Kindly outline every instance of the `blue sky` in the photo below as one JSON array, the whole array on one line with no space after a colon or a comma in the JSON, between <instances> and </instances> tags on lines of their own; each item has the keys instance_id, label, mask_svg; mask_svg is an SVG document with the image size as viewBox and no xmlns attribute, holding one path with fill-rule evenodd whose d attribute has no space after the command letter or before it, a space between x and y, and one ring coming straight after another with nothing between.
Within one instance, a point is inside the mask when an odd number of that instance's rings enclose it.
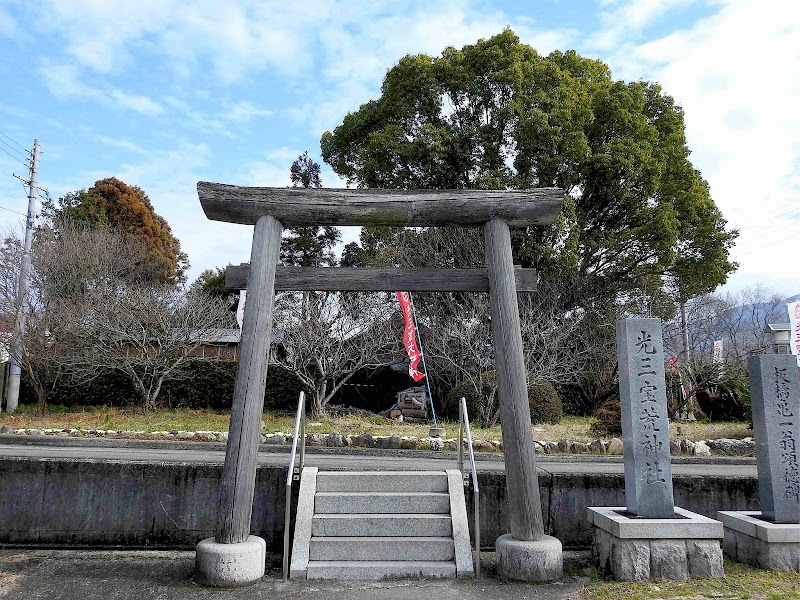
<instances>
[{"instance_id":1,"label":"blue sky","mask_svg":"<svg viewBox=\"0 0 800 600\"><path fill-rule=\"evenodd\" d=\"M743 231L733 255L742 265L725 288L732 291L759 283L786 295L800 293L800 3L796 0L444 0L433 2L406 0L297 0L290 2L135 0L0 0L0 133L0 191L0 225L18 225L26 205L24 190L12 173L25 174L19 152L41 139L40 182L54 198L112 175L143 188L189 254L192 280L205 268L249 260L251 228L206 221L196 197L197 180L264 186L288 186L289 165L304 150L319 159L319 137L362 103L377 96L384 73L406 53L438 54L447 45L460 46L493 35L508 26L541 53L570 49L607 61L617 79L659 81L686 111L687 135L694 163L711 183L712 195L730 223ZM323 185L336 188L344 184L323 164Z\"/></svg>"}]
</instances>

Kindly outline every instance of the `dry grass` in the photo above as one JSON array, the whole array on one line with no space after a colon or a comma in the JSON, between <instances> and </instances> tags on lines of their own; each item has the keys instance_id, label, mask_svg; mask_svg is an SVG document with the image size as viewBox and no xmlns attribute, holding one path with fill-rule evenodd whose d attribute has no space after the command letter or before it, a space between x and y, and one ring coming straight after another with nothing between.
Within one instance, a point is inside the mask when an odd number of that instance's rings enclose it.
<instances>
[{"instance_id":1,"label":"dry grass","mask_svg":"<svg viewBox=\"0 0 800 600\"><path fill-rule=\"evenodd\" d=\"M0 418L0 426L7 425L13 428L63 428L123 430L162 431L180 430L195 431L201 430L228 431L229 413L204 410L172 409L161 409L145 412L135 409L124 409L105 407L76 407L72 412L55 407L45 415L37 415L31 406L23 406L14 416L3 414ZM369 417L360 416L309 418L307 429L308 433L326 433L337 431L343 434L356 434L368 431L375 435L388 435L393 434L421 437L427 437L430 425L399 423L376 415ZM681 423L670 426L671 437L691 440L746 437L752 435L746 423ZM566 416L558 425L540 424L534 426L534 438L543 441L558 441L562 439L587 442L597 437L590 434L591 418ZM294 415L266 413L264 419L267 431L292 432L294 425ZM493 440L502 438L500 427L482 428L473 423L473 439ZM446 429L446 437L456 437L458 429L458 423L446 422L439 424Z\"/></svg>"},{"instance_id":2,"label":"dry grass","mask_svg":"<svg viewBox=\"0 0 800 600\"><path fill-rule=\"evenodd\" d=\"M692 579L688 581L665 581L642 583L611 582L599 580L593 581L583 592L583 597L587 600L617 600L621 599L642 600L675 600L682 599L686 600L721 599L781 600L800 599L800 575L795 572L784 572L763 570L726 560L725 565L725 577L713 579Z\"/></svg>"}]
</instances>

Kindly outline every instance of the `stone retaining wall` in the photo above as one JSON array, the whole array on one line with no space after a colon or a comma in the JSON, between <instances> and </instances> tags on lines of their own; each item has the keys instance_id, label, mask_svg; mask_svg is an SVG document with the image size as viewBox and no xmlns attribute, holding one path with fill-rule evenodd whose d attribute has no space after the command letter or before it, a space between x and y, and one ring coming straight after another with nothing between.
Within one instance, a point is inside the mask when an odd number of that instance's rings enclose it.
<instances>
[{"instance_id":1,"label":"stone retaining wall","mask_svg":"<svg viewBox=\"0 0 800 600\"><path fill-rule=\"evenodd\" d=\"M31 544L39 546L98 546L193 548L199 540L213 535L221 465L141 463L62 459L1 458L0 479L3 489L0 499L0 544ZM541 473L539 480L547 533L561 539L565 547L589 547L590 531L585 515L586 506L616 506L625 504L622 475L592 474L557 474ZM758 510L757 480L753 477L674 476L675 504L713 518L717 510ZM282 546L286 468L264 466L258 469L252 526L253 533L264 538L272 551L281 551ZM504 474L500 472L479 472L481 508L481 537L486 547L492 547L496 538L508 532ZM471 528L472 494L466 493Z\"/></svg>"}]
</instances>

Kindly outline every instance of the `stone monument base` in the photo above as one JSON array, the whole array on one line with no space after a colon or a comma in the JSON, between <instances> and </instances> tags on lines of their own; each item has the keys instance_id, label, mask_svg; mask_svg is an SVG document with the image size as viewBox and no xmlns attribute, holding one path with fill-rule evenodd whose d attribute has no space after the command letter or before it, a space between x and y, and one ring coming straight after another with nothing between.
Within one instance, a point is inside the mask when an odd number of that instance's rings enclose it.
<instances>
[{"instance_id":1,"label":"stone monument base","mask_svg":"<svg viewBox=\"0 0 800 600\"><path fill-rule=\"evenodd\" d=\"M532 582L554 581L562 578L563 574L562 543L557 539L546 535L540 540L534 541L517 540L510 533L496 539L496 552L498 575L503 579Z\"/></svg>"},{"instance_id":2,"label":"stone monument base","mask_svg":"<svg viewBox=\"0 0 800 600\"><path fill-rule=\"evenodd\" d=\"M761 519L761 511L721 511L716 514L724 526L723 552L734 560L761 568L788 571L800 571L800 524L778 524Z\"/></svg>"},{"instance_id":3,"label":"stone monument base","mask_svg":"<svg viewBox=\"0 0 800 600\"><path fill-rule=\"evenodd\" d=\"M217 587L236 587L254 583L263 577L265 572L266 544L262 538L251 535L244 542L228 544L217 543L213 537L202 540L196 547L195 579L199 584Z\"/></svg>"},{"instance_id":4,"label":"stone monument base","mask_svg":"<svg viewBox=\"0 0 800 600\"><path fill-rule=\"evenodd\" d=\"M601 575L622 581L640 581L650 579L685 580L691 577L724 577L723 560L720 541L723 537L723 527L721 522L675 507L675 519L652 519L627 516L626 507L588 507L587 517L592 527L592 558Z\"/></svg>"}]
</instances>

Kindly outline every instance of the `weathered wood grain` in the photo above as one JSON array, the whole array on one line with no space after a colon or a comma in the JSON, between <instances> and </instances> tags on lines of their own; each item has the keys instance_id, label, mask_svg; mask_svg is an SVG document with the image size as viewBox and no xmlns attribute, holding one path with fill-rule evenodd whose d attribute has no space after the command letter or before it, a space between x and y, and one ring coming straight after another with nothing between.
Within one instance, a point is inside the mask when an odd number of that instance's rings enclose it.
<instances>
[{"instance_id":1,"label":"weathered wood grain","mask_svg":"<svg viewBox=\"0 0 800 600\"><path fill-rule=\"evenodd\" d=\"M260 216L267 214L274 216L286 227L317 225L348 226L384 225L391 226L416 226L481 225L495 217L502 218L511 226L518 227L553 223L561 207L565 194L561 188L536 188L528 190L422 190L278 188L246 187L208 182L197 182L198 195L207 218L213 220L253 225Z\"/></svg>"},{"instance_id":2,"label":"weathered wood grain","mask_svg":"<svg viewBox=\"0 0 800 600\"><path fill-rule=\"evenodd\" d=\"M512 264L512 255L509 225L501 219L493 219L484 225L485 251L489 277L491 322L501 415L501 420L511 534L517 540L539 540L544 536L539 488L534 456L534 449L519 316Z\"/></svg>"},{"instance_id":3,"label":"weathered wood grain","mask_svg":"<svg viewBox=\"0 0 800 600\"><path fill-rule=\"evenodd\" d=\"M275 291L386 291L439 292L485 292L489 290L487 268L459 269L437 269L363 268L311 268L278 266L275 279ZM235 290L248 289L249 263L237 265L229 265L226 269L225 285L229 289ZM537 285L537 273L535 269L513 268L517 292L535 292Z\"/></svg>"},{"instance_id":4,"label":"weathered wood grain","mask_svg":"<svg viewBox=\"0 0 800 600\"><path fill-rule=\"evenodd\" d=\"M271 216L263 216L256 223L251 254L250 287L247 298L247 309L244 316L239 363L237 371L224 467L220 489L215 537L218 543L237 543L246 540L250 532L258 450L261 431L261 421L267 372L267 362L272 325L275 271L279 256L282 224Z\"/></svg>"}]
</instances>

